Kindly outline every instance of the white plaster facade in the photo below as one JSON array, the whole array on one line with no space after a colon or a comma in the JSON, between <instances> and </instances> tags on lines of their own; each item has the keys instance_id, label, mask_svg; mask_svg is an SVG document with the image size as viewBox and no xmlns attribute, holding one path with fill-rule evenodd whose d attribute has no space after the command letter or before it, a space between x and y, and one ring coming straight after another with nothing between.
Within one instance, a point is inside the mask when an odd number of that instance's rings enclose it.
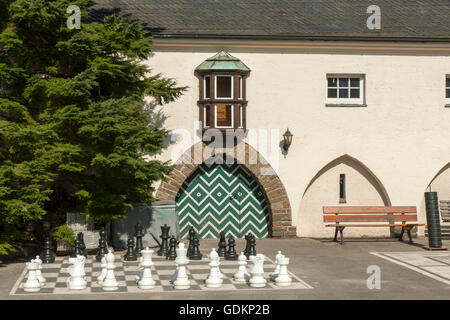
<instances>
[{"instance_id":1,"label":"white plaster facade","mask_svg":"<svg viewBox=\"0 0 450 320\"><path fill-rule=\"evenodd\" d=\"M153 71L175 79L179 85L190 87L177 101L164 106L162 110L167 117L165 127L171 130L184 129L194 137L194 123L199 117L197 103L199 92L199 84L193 70L203 61L221 50L225 50L245 63L251 70L247 83L247 129L279 129L278 144L287 127L294 134L293 142L285 159L279 147L266 152L256 145L252 146L269 159L271 153L277 155L278 165L271 163L286 188L292 209L292 222L297 228L297 236L320 237L333 235L334 229L324 227L320 207L328 205L339 205L338 178L340 173L347 173L347 205L385 205L378 189L384 189L391 205L412 205L418 208L419 222L426 223L423 200L427 185L450 160L450 108L445 107L445 78L450 72L450 44L444 43L329 42L236 40L184 40L154 39L154 55L147 61ZM326 75L341 74L361 74L365 76L365 107L326 107ZM389 236L388 228L353 228L345 234L363 236ZM450 200L450 174L445 174L438 182L447 189L438 195ZM170 161L173 151L181 145L177 142L169 146L158 158ZM344 155L350 155L317 178L318 173L326 166ZM418 235L423 235L424 228L420 227ZM357 164L357 170L348 164Z\"/></svg>"}]
</instances>

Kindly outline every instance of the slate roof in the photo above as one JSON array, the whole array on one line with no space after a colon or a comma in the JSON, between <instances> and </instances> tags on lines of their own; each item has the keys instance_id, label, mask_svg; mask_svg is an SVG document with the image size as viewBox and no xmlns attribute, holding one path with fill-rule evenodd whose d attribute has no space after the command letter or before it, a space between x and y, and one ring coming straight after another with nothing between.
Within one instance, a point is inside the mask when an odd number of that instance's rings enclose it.
<instances>
[{"instance_id":1,"label":"slate roof","mask_svg":"<svg viewBox=\"0 0 450 320\"><path fill-rule=\"evenodd\" d=\"M131 15L135 19L142 21L155 37L198 38L231 38L290 39L357 40L412 41L450 41L450 0L122 0L94 0L95 4L91 12L91 18L98 21L102 15L113 11ZM370 5L378 5L381 9L381 30L369 30L366 25L367 18L371 15L365 12Z\"/></svg>"}]
</instances>

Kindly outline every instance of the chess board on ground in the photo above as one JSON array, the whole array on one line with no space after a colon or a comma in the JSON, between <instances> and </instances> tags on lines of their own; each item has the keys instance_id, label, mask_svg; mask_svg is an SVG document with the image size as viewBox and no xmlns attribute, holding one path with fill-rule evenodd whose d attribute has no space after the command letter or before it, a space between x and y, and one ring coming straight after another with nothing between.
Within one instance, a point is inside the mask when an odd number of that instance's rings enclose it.
<instances>
[{"instance_id":1,"label":"chess board on ground","mask_svg":"<svg viewBox=\"0 0 450 320\"><path fill-rule=\"evenodd\" d=\"M275 270L275 265L272 260L266 257L264 265L265 275L267 282L266 286L262 288L252 288L246 283L239 283L233 280L233 275L238 271L238 261L229 261L221 259L220 269L224 276L221 288L207 288L204 283L209 273L210 268L208 264L209 260L204 258L201 260L191 260L187 267L187 271L191 284L190 289L184 290L178 290L174 289L171 282L176 269L175 261L166 260L164 257L153 256L154 265L152 268L152 276L156 283L155 288L150 290L143 290L138 288L135 278L139 270L138 261L131 262L123 261L122 257L115 254L116 259L115 263L116 267L114 271L116 279L119 284L119 289L115 291L104 291L101 286L97 282L97 278L101 271L101 264L95 260L95 256L89 256L86 260L85 267L86 279L88 284L86 289L82 290L71 290L67 288L67 280L69 276L68 269L70 265L67 257L55 257L55 263L42 265L42 273L46 280L45 286L38 292L34 293L24 292L23 287L27 278L27 270L25 268L9 294L12 295L40 295L63 294L74 294L121 293L127 292L147 294L154 292L167 292L200 291L269 290L288 290L309 289L313 288L291 272L288 273L292 278L292 284L287 287L277 287L274 282L269 280L269 275ZM252 266L252 262L248 260L247 270L249 271Z\"/></svg>"}]
</instances>

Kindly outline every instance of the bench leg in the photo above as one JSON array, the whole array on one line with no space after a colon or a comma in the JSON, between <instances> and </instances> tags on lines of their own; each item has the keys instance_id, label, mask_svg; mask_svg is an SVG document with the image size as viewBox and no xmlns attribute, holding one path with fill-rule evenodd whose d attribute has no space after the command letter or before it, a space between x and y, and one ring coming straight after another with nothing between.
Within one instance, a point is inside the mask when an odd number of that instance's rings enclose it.
<instances>
[{"instance_id":1,"label":"bench leg","mask_svg":"<svg viewBox=\"0 0 450 320\"><path fill-rule=\"evenodd\" d=\"M340 232L341 244L342 245L344 245L344 243L343 230L346 228L344 227L338 227L336 228L335 241L337 241L336 238L338 230Z\"/></svg>"},{"instance_id":2,"label":"bench leg","mask_svg":"<svg viewBox=\"0 0 450 320\"><path fill-rule=\"evenodd\" d=\"M335 233L333 241L336 242L337 242L338 228L335 228Z\"/></svg>"},{"instance_id":3,"label":"bench leg","mask_svg":"<svg viewBox=\"0 0 450 320\"><path fill-rule=\"evenodd\" d=\"M399 237L399 241L403 241L404 230L405 230L403 226Z\"/></svg>"},{"instance_id":4,"label":"bench leg","mask_svg":"<svg viewBox=\"0 0 450 320\"><path fill-rule=\"evenodd\" d=\"M409 244L413 244L413 242L411 234L411 230L412 228L410 227L406 229L408 230L407 231L409 239Z\"/></svg>"}]
</instances>

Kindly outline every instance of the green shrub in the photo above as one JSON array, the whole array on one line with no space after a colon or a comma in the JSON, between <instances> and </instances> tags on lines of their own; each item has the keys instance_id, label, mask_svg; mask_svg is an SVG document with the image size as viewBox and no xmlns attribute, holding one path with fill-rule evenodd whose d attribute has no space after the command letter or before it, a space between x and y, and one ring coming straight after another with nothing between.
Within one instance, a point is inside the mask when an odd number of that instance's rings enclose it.
<instances>
[{"instance_id":1,"label":"green shrub","mask_svg":"<svg viewBox=\"0 0 450 320\"><path fill-rule=\"evenodd\" d=\"M64 241L69 244L73 245L75 240L75 236L74 232L69 226L65 225L58 226L60 227L55 228L55 230L52 234L55 240L60 241Z\"/></svg>"}]
</instances>

